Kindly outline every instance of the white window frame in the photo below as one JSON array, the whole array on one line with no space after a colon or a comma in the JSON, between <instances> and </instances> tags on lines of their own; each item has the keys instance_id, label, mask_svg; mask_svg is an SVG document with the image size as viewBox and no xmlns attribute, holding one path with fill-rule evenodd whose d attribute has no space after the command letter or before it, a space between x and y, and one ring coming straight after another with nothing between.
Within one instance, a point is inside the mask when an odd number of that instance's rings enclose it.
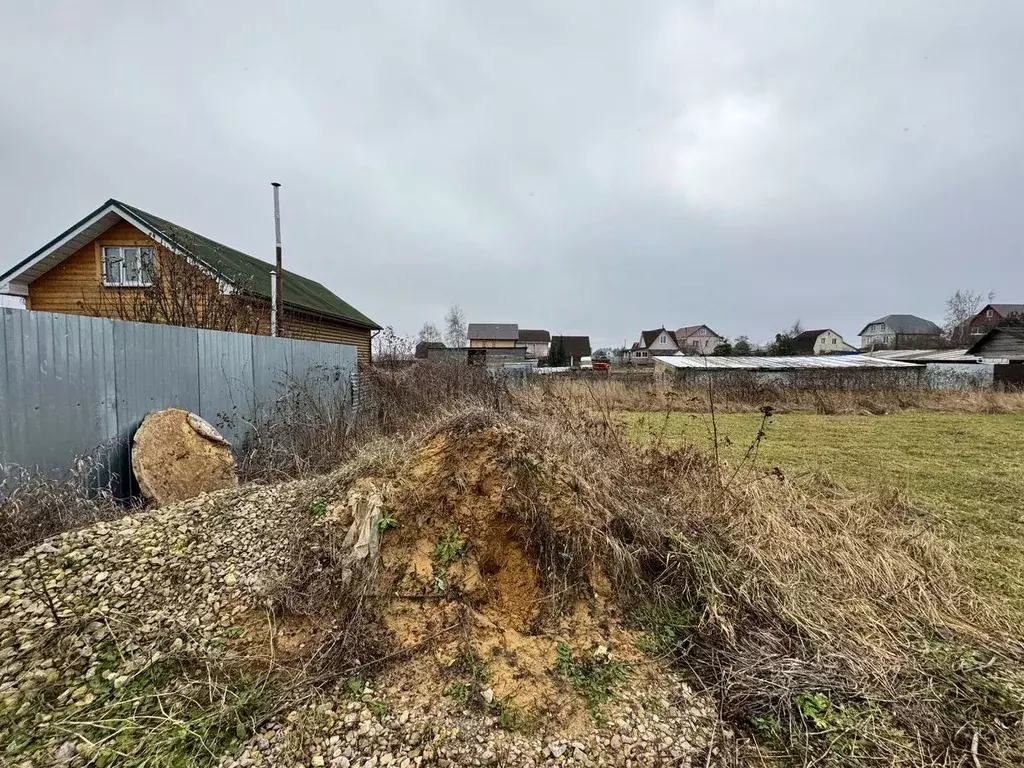
<instances>
[{"instance_id":1,"label":"white window frame","mask_svg":"<svg viewBox=\"0 0 1024 768\"><path fill-rule=\"evenodd\" d=\"M151 246L143 246L125 245L123 246L102 246L100 251L102 270L102 282L105 287L149 287L153 285L152 275L148 275L149 279L145 279L143 270L142 257L144 251L149 251L151 269L155 270L156 249ZM137 253L138 267L139 280L127 280L123 253L125 249L134 249ZM108 273L108 251L120 251L118 265L119 263L120 280L114 281Z\"/></svg>"}]
</instances>

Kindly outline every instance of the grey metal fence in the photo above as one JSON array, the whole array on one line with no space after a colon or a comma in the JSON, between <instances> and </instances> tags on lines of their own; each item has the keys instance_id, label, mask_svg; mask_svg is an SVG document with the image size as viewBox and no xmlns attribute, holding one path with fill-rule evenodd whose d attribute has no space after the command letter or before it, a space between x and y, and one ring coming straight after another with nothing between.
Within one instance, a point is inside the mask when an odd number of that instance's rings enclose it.
<instances>
[{"instance_id":1,"label":"grey metal fence","mask_svg":"<svg viewBox=\"0 0 1024 768\"><path fill-rule=\"evenodd\" d=\"M317 370L330 369L338 373L330 378L351 395L357 363L357 350L352 346L0 308L0 474L5 464L56 473L67 471L77 458L94 458L97 484L111 486L118 495L128 495L130 478L128 446L135 430L147 412L173 406L193 411L217 426L233 444L241 440L258 406L274 400L287 379L300 379Z\"/></svg>"}]
</instances>

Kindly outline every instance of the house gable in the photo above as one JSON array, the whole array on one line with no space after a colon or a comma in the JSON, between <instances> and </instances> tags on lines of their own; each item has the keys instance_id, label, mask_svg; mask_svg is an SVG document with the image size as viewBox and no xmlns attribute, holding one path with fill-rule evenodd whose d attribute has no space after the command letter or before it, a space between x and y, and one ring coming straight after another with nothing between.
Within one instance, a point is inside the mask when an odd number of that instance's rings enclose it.
<instances>
[{"instance_id":1,"label":"house gable","mask_svg":"<svg viewBox=\"0 0 1024 768\"><path fill-rule=\"evenodd\" d=\"M642 331L640 342L641 348L654 352L661 351L675 352L679 349L675 334L671 331L664 328Z\"/></svg>"},{"instance_id":2,"label":"house gable","mask_svg":"<svg viewBox=\"0 0 1024 768\"><path fill-rule=\"evenodd\" d=\"M116 200L111 199L40 249L0 276L0 292L27 295L29 285L103 236L119 223L126 223L168 252L174 253L218 281L225 293L234 290L267 300L271 298L271 273L273 265L230 248L170 222ZM285 306L313 316L319 316L371 330L379 329L378 325L317 282L285 270L283 277Z\"/></svg>"},{"instance_id":3,"label":"house gable","mask_svg":"<svg viewBox=\"0 0 1024 768\"><path fill-rule=\"evenodd\" d=\"M998 326L989 331L969 348L967 354L989 359L996 359L1003 358L1016 361L1024 361L1024 327Z\"/></svg>"},{"instance_id":4,"label":"house gable","mask_svg":"<svg viewBox=\"0 0 1024 768\"><path fill-rule=\"evenodd\" d=\"M27 285L26 307L32 310L79 314L99 314L116 317L117 312L101 310L108 307L120 289L103 286L102 252L105 246L150 246L157 249L157 264L168 258L177 258L152 238L125 220L117 220L96 237L56 263Z\"/></svg>"},{"instance_id":5,"label":"house gable","mask_svg":"<svg viewBox=\"0 0 1024 768\"><path fill-rule=\"evenodd\" d=\"M681 350L694 352L704 355L712 354L716 346L725 339L715 332L708 326L701 324L701 325L688 326L677 329L675 333Z\"/></svg>"}]
</instances>

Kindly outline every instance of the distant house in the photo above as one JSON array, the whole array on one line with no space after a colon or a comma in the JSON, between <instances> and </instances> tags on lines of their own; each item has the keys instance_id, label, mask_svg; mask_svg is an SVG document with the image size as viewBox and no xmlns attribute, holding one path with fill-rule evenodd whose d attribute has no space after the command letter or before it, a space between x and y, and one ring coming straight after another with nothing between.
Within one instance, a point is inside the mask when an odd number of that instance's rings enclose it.
<instances>
[{"instance_id":1,"label":"distant house","mask_svg":"<svg viewBox=\"0 0 1024 768\"><path fill-rule=\"evenodd\" d=\"M1024 361L1024 327L1010 326L991 328L986 334L975 341L968 351L968 355L980 357L986 359L1004 359L1018 363Z\"/></svg>"},{"instance_id":2,"label":"distant house","mask_svg":"<svg viewBox=\"0 0 1024 768\"><path fill-rule=\"evenodd\" d=\"M414 356L418 359L429 359L429 350L442 350L447 348L444 343L433 341L421 341L416 344Z\"/></svg>"},{"instance_id":3,"label":"distant house","mask_svg":"<svg viewBox=\"0 0 1024 768\"><path fill-rule=\"evenodd\" d=\"M1024 327L1003 325L992 329L974 343L968 351L968 355L976 355L985 360L999 361L993 367L993 380L995 384L1011 388L1024 389Z\"/></svg>"},{"instance_id":4,"label":"distant house","mask_svg":"<svg viewBox=\"0 0 1024 768\"><path fill-rule=\"evenodd\" d=\"M795 355L818 355L856 352L857 348L845 342L839 334L830 329L818 329L804 331L793 338L792 342Z\"/></svg>"},{"instance_id":5,"label":"distant house","mask_svg":"<svg viewBox=\"0 0 1024 768\"><path fill-rule=\"evenodd\" d=\"M515 348L519 341L519 329L517 324L499 324L469 323L468 329L469 348Z\"/></svg>"},{"instance_id":6,"label":"distant house","mask_svg":"<svg viewBox=\"0 0 1024 768\"><path fill-rule=\"evenodd\" d=\"M633 343L632 347L627 351L624 357L624 362L642 366L653 365L653 356L679 354L679 345L677 341L675 332L662 327L657 329L647 330L641 332L639 341Z\"/></svg>"},{"instance_id":7,"label":"distant house","mask_svg":"<svg viewBox=\"0 0 1024 768\"><path fill-rule=\"evenodd\" d=\"M518 333L518 346L525 348L527 358L539 359L548 357L551 337L547 330L525 329L520 329Z\"/></svg>"},{"instance_id":8,"label":"distant house","mask_svg":"<svg viewBox=\"0 0 1024 768\"><path fill-rule=\"evenodd\" d=\"M690 354L711 355L717 346L725 341L724 337L718 334L704 324L679 328L674 332L681 352Z\"/></svg>"},{"instance_id":9,"label":"distant house","mask_svg":"<svg viewBox=\"0 0 1024 768\"><path fill-rule=\"evenodd\" d=\"M890 314L868 323L858 334L861 338L861 349L930 349L939 347L941 329L935 323L913 315L905 314Z\"/></svg>"},{"instance_id":10,"label":"distant house","mask_svg":"<svg viewBox=\"0 0 1024 768\"><path fill-rule=\"evenodd\" d=\"M1024 304L987 304L969 323L969 334L973 341L983 336L992 328L997 326L1008 317L1015 314L1024 315Z\"/></svg>"},{"instance_id":11,"label":"distant house","mask_svg":"<svg viewBox=\"0 0 1024 768\"><path fill-rule=\"evenodd\" d=\"M275 266L118 200L111 199L7 271L0 273L0 293L23 298L28 310L195 327L267 335L271 329L272 272ZM282 274L283 317L279 319L280 335L292 338L346 344L356 347L360 361L370 361L372 335L380 326L318 282L286 270Z\"/></svg>"},{"instance_id":12,"label":"distant house","mask_svg":"<svg viewBox=\"0 0 1024 768\"><path fill-rule=\"evenodd\" d=\"M579 366L581 358L591 356L591 346L589 336L551 336L551 344L552 350L557 345L561 345L568 359L569 366Z\"/></svg>"}]
</instances>

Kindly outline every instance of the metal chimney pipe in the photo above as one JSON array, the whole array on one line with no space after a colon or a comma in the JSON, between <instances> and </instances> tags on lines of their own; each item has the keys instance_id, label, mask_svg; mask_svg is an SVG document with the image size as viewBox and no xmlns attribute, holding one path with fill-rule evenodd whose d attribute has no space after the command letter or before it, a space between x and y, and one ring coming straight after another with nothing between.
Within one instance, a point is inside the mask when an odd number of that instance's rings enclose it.
<instances>
[{"instance_id":1,"label":"metal chimney pipe","mask_svg":"<svg viewBox=\"0 0 1024 768\"><path fill-rule=\"evenodd\" d=\"M272 299L276 316L275 329L274 335L280 335L283 324L284 309L282 251L279 193L280 183L272 182L274 203L275 234L276 248L276 271L274 280L275 284Z\"/></svg>"},{"instance_id":2,"label":"metal chimney pipe","mask_svg":"<svg viewBox=\"0 0 1024 768\"><path fill-rule=\"evenodd\" d=\"M275 337L278 336L278 329L277 322L278 318L277 309L277 278L278 272L272 269L270 273L271 277L271 336Z\"/></svg>"}]
</instances>

